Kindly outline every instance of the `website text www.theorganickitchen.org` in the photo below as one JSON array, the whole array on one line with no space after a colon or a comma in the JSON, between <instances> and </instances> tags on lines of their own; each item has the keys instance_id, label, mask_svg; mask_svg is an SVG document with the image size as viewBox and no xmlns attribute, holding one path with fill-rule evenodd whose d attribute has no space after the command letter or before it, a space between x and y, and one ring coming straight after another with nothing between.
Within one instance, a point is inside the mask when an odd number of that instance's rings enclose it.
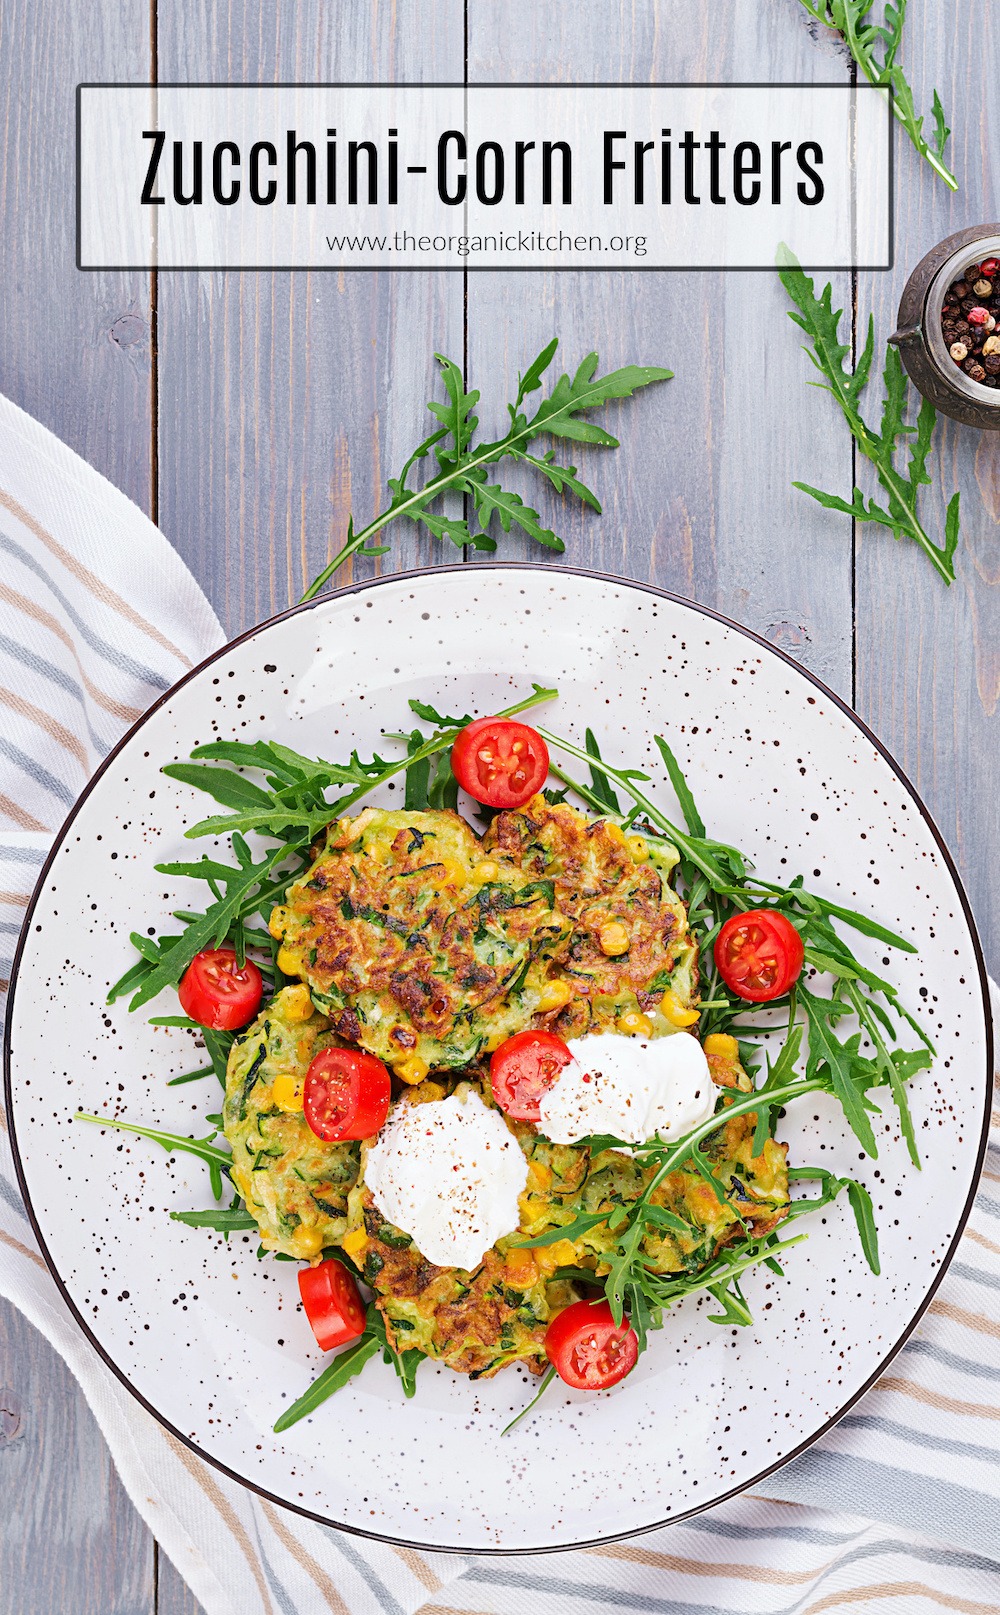
<instances>
[{"instance_id":1,"label":"website text www.theorganickitchen.org","mask_svg":"<svg viewBox=\"0 0 1000 1615\"><path fill-rule=\"evenodd\" d=\"M386 235L326 235L327 251L338 254L450 254L460 258L512 254L592 253L598 255L606 252L621 256L646 257L647 237L637 235L570 235L562 231L549 234L534 231L476 235L413 235L403 229Z\"/></svg>"}]
</instances>

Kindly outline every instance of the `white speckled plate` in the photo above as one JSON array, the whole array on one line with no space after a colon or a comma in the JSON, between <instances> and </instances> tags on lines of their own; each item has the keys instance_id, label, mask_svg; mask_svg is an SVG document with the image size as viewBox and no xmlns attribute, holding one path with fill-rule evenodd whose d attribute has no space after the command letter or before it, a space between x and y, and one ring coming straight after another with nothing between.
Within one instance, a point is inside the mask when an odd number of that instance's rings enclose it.
<instances>
[{"instance_id":1,"label":"white speckled plate","mask_svg":"<svg viewBox=\"0 0 1000 1615\"><path fill-rule=\"evenodd\" d=\"M389 578L277 618L219 653L165 696L107 761L62 831L28 915L12 992L6 1093L24 1192L46 1256L82 1326L124 1382L176 1434L230 1474L286 1504L348 1529L429 1548L522 1551L599 1542L677 1519L751 1483L807 1445L868 1386L911 1330L941 1277L971 1203L985 1140L991 1062L983 964L966 902L938 834L906 780L850 712L800 668L729 622L651 589L559 568L506 566L453 568ZM211 737L273 737L323 757L384 748L379 731L405 724L409 694L454 710L488 713L528 692L532 678L560 687L546 724L578 738L589 723L607 754L649 769L664 802L673 803L650 737L659 728L670 736L712 832L747 849L767 876L803 873L819 892L868 910L920 943L920 956L887 956L879 945L858 944L873 966L889 968L936 1041L938 1058L911 1093L924 1171L909 1169L891 1110L878 1123L879 1162L863 1160L830 1101L800 1104L780 1127L794 1158L860 1174L872 1190L880 1229L883 1277L864 1264L848 1209L837 1206L788 1259L785 1280L761 1270L746 1283L758 1323L748 1330L719 1329L693 1299L674 1311L631 1377L599 1397L553 1388L536 1416L500 1441L499 1432L531 1392L519 1369L476 1384L425 1364L410 1404L381 1361L281 1439L270 1433L275 1418L322 1366L297 1300L296 1266L255 1259L256 1239L221 1237L168 1220L167 1210L211 1205L206 1173L194 1159L70 1119L79 1106L186 1133L203 1133L210 1083L167 1088L168 1077L190 1067L190 1035L104 1005L106 989L132 959L129 931L163 926L186 894L152 865L193 853L182 835L204 804L158 769Z\"/></svg>"}]
</instances>

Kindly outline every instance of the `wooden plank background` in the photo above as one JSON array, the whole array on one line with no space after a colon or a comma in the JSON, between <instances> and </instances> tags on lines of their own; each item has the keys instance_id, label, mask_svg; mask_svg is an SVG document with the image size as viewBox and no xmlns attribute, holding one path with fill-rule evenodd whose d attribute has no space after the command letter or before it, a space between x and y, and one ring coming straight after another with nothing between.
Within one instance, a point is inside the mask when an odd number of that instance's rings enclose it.
<instances>
[{"instance_id":1,"label":"wooden plank background","mask_svg":"<svg viewBox=\"0 0 1000 1615\"><path fill-rule=\"evenodd\" d=\"M960 862L994 968L1000 952L1000 901L991 875L1000 757L994 739L1000 684L1000 441L947 425L939 434L924 508L933 531L955 485L965 501L958 584L949 592L915 550L818 508L790 486L793 477L847 495L855 475L867 487L830 400L814 389L777 278L766 274L178 275L82 275L73 268L73 89L78 80L367 78L503 80L850 80L848 56L793 0L546 0L378 0L334 7L317 0L250 0L238 7L186 0L0 0L0 128L0 390L48 425L154 516L194 570L231 633L289 604L342 540L349 510L366 520L425 420L423 401L434 393L434 350L467 359L470 383L483 389L483 426L500 422L515 373L555 333L567 365L595 346L605 367L631 361L669 364L677 379L620 407L622 449L581 455L606 507L602 518L531 487L572 562L659 583L725 611L796 656L855 704L915 780ZM91 1415L62 1362L9 1306L0 1307L0 1615L196 1615L196 1604L125 1498ZM897 138L897 267L890 273L835 277L836 300L888 336L909 266L949 231L999 214L989 160L1000 109L993 55L983 46L984 8L972 0L912 0L904 57L921 108L938 85L955 128L951 154L963 186L955 198ZM462 558L409 531L394 533L392 553L357 573Z\"/></svg>"}]
</instances>

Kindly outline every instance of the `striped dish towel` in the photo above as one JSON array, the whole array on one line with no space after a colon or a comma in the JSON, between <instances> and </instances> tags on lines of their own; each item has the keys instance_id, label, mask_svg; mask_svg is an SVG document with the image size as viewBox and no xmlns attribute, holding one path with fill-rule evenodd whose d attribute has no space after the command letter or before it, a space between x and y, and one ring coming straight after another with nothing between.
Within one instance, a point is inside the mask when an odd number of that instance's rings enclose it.
<instances>
[{"instance_id":1,"label":"striped dish towel","mask_svg":"<svg viewBox=\"0 0 1000 1615\"><path fill-rule=\"evenodd\" d=\"M5 1127L0 1132L0 1290L44 1333L77 1375L136 1506L210 1615L673 1615L809 1615L864 1607L877 1615L948 1610L987 1615L1000 1604L1000 1112L986 1178L957 1258L915 1337L873 1391L823 1441L761 1488L684 1524L597 1550L499 1559L434 1555L369 1543L308 1522L251 1494L212 1469L161 1429L111 1374L73 1323L36 1248L16 1186ZM132 504L35 422L0 398L0 888L0 977L6 978L23 912L49 843L82 786L125 728L190 666L222 641L221 629L197 585L161 535Z\"/></svg>"}]
</instances>

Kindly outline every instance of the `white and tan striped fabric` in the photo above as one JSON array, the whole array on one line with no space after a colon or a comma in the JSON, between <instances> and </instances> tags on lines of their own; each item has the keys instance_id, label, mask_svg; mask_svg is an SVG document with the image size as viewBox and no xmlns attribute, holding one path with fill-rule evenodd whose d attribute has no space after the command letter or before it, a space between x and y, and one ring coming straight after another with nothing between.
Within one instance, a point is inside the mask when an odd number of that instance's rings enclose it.
<instances>
[{"instance_id":1,"label":"white and tan striped fabric","mask_svg":"<svg viewBox=\"0 0 1000 1615\"><path fill-rule=\"evenodd\" d=\"M1000 1609L1000 1111L986 1176L962 1249L917 1335L876 1388L817 1446L766 1484L767 1497L739 1498L689 1523L601 1550L499 1559L435 1556L373 1544L314 1525L256 1498L206 1465L160 1429L117 1382L75 1327L37 1250L18 1194L5 1129L0 1134L0 1292L15 1302L69 1362L98 1418L132 1499L210 1615L694 1615L815 1615L864 1607L874 1615L925 1615L944 1610L989 1615ZM82 786L128 724L186 669L221 641L221 630L198 587L164 539L128 501L41 427L0 399L0 977L6 983L21 918L49 842Z\"/></svg>"}]
</instances>

